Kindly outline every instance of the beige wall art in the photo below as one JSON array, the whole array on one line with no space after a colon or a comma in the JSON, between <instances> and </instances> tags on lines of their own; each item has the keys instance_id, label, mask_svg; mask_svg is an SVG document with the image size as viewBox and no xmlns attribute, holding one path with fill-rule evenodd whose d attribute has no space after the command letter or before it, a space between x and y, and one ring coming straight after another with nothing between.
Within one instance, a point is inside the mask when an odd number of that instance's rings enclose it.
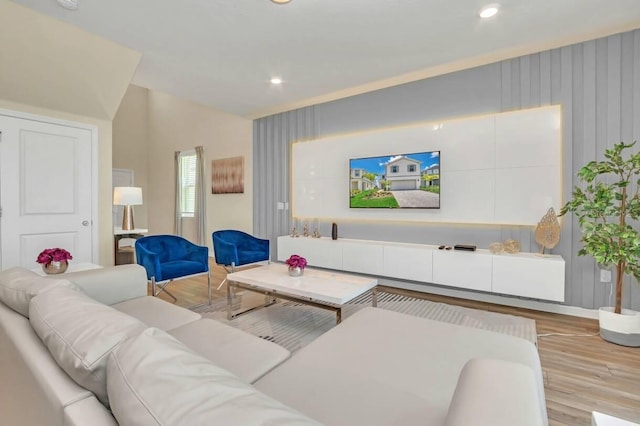
<instances>
[{"instance_id":1,"label":"beige wall art","mask_svg":"<svg viewBox=\"0 0 640 426\"><path fill-rule=\"evenodd\" d=\"M244 193L244 157L242 156L237 157L215 160L212 161L212 194Z\"/></svg>"}]
</instances>

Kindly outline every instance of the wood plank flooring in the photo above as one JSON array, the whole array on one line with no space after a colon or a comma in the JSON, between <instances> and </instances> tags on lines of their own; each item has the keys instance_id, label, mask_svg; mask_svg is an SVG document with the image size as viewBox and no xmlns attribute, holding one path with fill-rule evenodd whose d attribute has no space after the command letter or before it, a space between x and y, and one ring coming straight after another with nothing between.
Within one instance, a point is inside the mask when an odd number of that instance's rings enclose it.
<instances>
[{"instance_id":1,"label":"wood plank flooring","mask_svg":"<svg viewBox=\"0 0 640 426\"><path fill-rule=\"evenodd\" d=\"M574 426L591 425L591 411L598 411L628 420L640 423L640 348L629 348L607 343L598 336L582 337L557 335L549 336L539 336L550 333L586 335L598 333L598 324L596 320L549 313L429 294L393 289L396 291L438 302L531 318L536 321L539 338L539 350L544 376L547 408L551 426ZM186 307L207 302L206 276L173 282L168 288L178 297L177 305ZM226 286L215 290L226 275L224 269L211 262L212 282L214 298L226 297ZM172 301L162 293L161 298Z\"/></svg>"}]
</instances>

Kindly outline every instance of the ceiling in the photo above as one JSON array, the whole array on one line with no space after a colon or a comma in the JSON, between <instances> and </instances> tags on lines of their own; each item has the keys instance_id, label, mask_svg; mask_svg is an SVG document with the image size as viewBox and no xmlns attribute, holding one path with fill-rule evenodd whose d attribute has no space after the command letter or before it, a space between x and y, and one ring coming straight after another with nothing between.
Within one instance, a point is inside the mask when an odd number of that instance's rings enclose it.
<instances>
[{"instance_id":1,"label":"ceiling","mask_svg":"<svg viewBox=\"0 0 640 426\"><path fill-rule=\"evenodd\" d=\"M79 0L78 11L69 11L60 7L55 0L13 0L20 4L141 52L142 57L132 83L244 117L253 118L419 79L426 77L633 29L640 28L640 0L500 0L500 14L482 21L477 14L479 8L493 1L471 0L295 0L285 5L277 5L268 0ZM275 87L268 82L272 76L282 77L284 83Z\"/></svg>"}]
</instances>

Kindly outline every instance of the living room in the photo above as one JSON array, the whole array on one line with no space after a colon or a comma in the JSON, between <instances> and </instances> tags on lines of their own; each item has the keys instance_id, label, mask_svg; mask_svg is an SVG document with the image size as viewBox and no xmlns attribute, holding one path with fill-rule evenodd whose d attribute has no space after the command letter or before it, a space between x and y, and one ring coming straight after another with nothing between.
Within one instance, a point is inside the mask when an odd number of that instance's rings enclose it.
<instances>
[{"instance_id":1,"label":"living room","mask_svg":"<svg viewBox=\"0 0 640 426\"><path fill-rule=\"evenodd\" d=\"M551 105L562 106L562 191L565 201L576 183L577 170L589 161L600 158L604 149L621 140L630 142L637 138L639 90L638 71L640 38L637 6L628 14L637 20L623 28L542 49L472 62L394 85L339 98L324 100L256 116L237 115L131 83L138 61L136 54L112 45L114 52L103 50L106 59L87 58L87 62L105 66L101 73L87 76L65 70L88 65L64 50L55 68L59 89L42 88L55 77L42 77L52 58L46 52L53 44L56 53L67 47L50 36L63 30L71 41L97 37L6 0L1 6L2 40L16 40L6 56L23 65L15 73L36 70L19 78L13 74L3 82L0 108L95 125L99 134L99 226L96 263L107 265L113 264L110 178L111 168L134 170L135 185L143 188L144 204L135 208L136 225L149 229L149 234L174 233L173 215L156 213L174 211L173 153L204 145L208 177L212 160L244 156L244 194L207 195L207 229L237 229L271 239L276 257L277 237L290 234L292 223L291 211L274 207L281 203L289 203L292 187L288 177L292 142L421 123L429 123ZM419 288L438 294L596 319L598 307L610 305L609 286L600 283L600 269L591 257L577 257L581 237L576 218L563 218L559 244L550 252L563 258L566 266L564 303L553 303L428 286ZM494 241L517 240L523 252L539 252L531 226L399 222L395 221L339 220L340 238L451 246L464 242L485 249ZM628 279L624 285L626 308L640 310L640 287ZM320 234L328 237L334 217L320 219ZM84 79L91 80L82 94L64 93ZM33 63L28 63L18 54L21 49L28 50ZM396 285L415 291L415 285L398 281ZM37 35L30 32L35 24L42 30ZM109 86L97 81L111 79Z\"/></svg>"}]
</instances>

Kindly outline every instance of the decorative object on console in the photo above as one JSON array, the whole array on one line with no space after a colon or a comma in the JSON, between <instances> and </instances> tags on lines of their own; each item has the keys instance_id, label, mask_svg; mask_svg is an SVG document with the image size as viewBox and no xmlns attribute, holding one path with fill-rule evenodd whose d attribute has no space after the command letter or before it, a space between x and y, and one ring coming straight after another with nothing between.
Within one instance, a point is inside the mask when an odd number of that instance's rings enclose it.
<instances>
[{"instance_id":1,"label":"decorative object on console","mask_svg":"<svg viewBox=\"0 0 640 426\"><path fill-rule=\"evenodd\" d=\"M299 237L298 230L298 220L294 218L293 220L293 224L292 231L290 236L293 238L295 238Z\"/></svg>"},{"instance_id":2,"label":"decorative object on console","mask_svg":"<svg viewBox=\"0 0 640 426\"><path fill-rule=\"evenodd\" d=\"M309 227L308 220L305 219L303 223L303 237L309 237Z\"/></svg>"},{"instance_id":3,"label":"decorative object on console","mask_svg":"<svg viewBox=\"0 0 640 426\"><path fill-rule=\"evenodd\" d=\"M50 248L42 251L38 256L36 262L41 264L43 271L47 274L55 274L64 273L67 269L69 260L73 259L72 255L67 250L60 248Z\"/></svg>"},{"instance_id":4,"label":"decorative object on console","mask_svg":"<svg viewBox=\"0 0 640 426\"><path fill-rule=\"evenodd\" d=\"M476 251L477 246L473 245L461 244L457 244L453 246L455 250L466 251Z\"/></svg>"},{"instance_id":5,"label":"decorative object on console","mask_svg":"<svg viewBox=\"0 0 640 426\"><path fill-rule=\"evenodd\" d=\"M133 213L133 205L141 205L143 202L142 193L142 189L138 187L115 187L113 194L113 205L120 205L124 206L123 214L122 229L125 230L131 230L135 229Z\"/></svg>"},{"instance_id":6,"label":"decorative object on console","mask_svg":"<svg viewBox=\"0 0 640 426\"><path fill-rule=\"evenodd\" d=\"M555 210L551 207L539 222L535 230L535 239L538 244L540 244L541 248L540 254L544 254L544 248L552 249L560 241L560 226Z\"/></svg>"},{"instance_id":7,"label":"decorative object on console","mask_svg":"<svg viewBox=\"0 0 640 426\"><path fill-rule=\"evenodd\" d=\"M640 283L640 232L634 221L640 217L640 190L636 184L637 177L640 173L640 152L633 153L633 148L636 143L627 144L620 142L604 152L605 161L591 161L580 169L577 176L585 185L575 187L572 194L572 199L561 208L560 216L572 211L579 220L584 245L578 252L578 256L591 255L598 264L605 266L616 265L615 302L614 307L600 307L599 312L601 338L625 346L640 347L640 313L632 310L622 309L623 278L627 273L636 283ZM631 151L625 158L627 149Z\"/></svg>"},{"instance_id":8,"label":"decorative object on console","mask_svg":"<svg viewBox=\"0 0 640 426\"><path fill-rule=\"evenodd\" d=\"M338 228L336 222L332 223L332 240L337 240L338 238Z\"/></svg>"},{"instance_id":9,"label":"decorative object on console","mask_svg":"<svg viewBox=\"0 0 640 426\"><path fill-rule=\"evenodd\" d=\"M500 254L504 252L504 244L500 242L494 242L489 245L489 249L492 254Z\"/></svg>"},{"instance_id":10,"label":"decorative object on console","mask_svg":"<svg viewBox=\"0 0 640 426\"><path fill-rule=\"evenodd\" d=\"M520 252L520 245L518 241L511 239L507 239L509 240L505 240L503 244L505 253L514 254Z\"/></svg>"},{"instance_id":11,"label":"decorative object on console","mask_svg":"<svg viewBox=\"0 0 640 426\"><path fill-rule=\"evenodd\" d=\"M320 238L321 236L319 232L319 222L317 218L314 218L313 221L313 232L312 237L315 238Z\"/></svg>"},{"instance_id":12,"label":"decorative object on console","mask_svg":"<svg viewBox=\"0 0 640 426\"><path fill-rule=\"evenodd\" d=\"M285 262L288 266L288 272L290 276L294 277L298 277L303 275L304 269L307 265L306 259L298 255L294 254L289 257Z\"/></svg>"}]
</instances>

